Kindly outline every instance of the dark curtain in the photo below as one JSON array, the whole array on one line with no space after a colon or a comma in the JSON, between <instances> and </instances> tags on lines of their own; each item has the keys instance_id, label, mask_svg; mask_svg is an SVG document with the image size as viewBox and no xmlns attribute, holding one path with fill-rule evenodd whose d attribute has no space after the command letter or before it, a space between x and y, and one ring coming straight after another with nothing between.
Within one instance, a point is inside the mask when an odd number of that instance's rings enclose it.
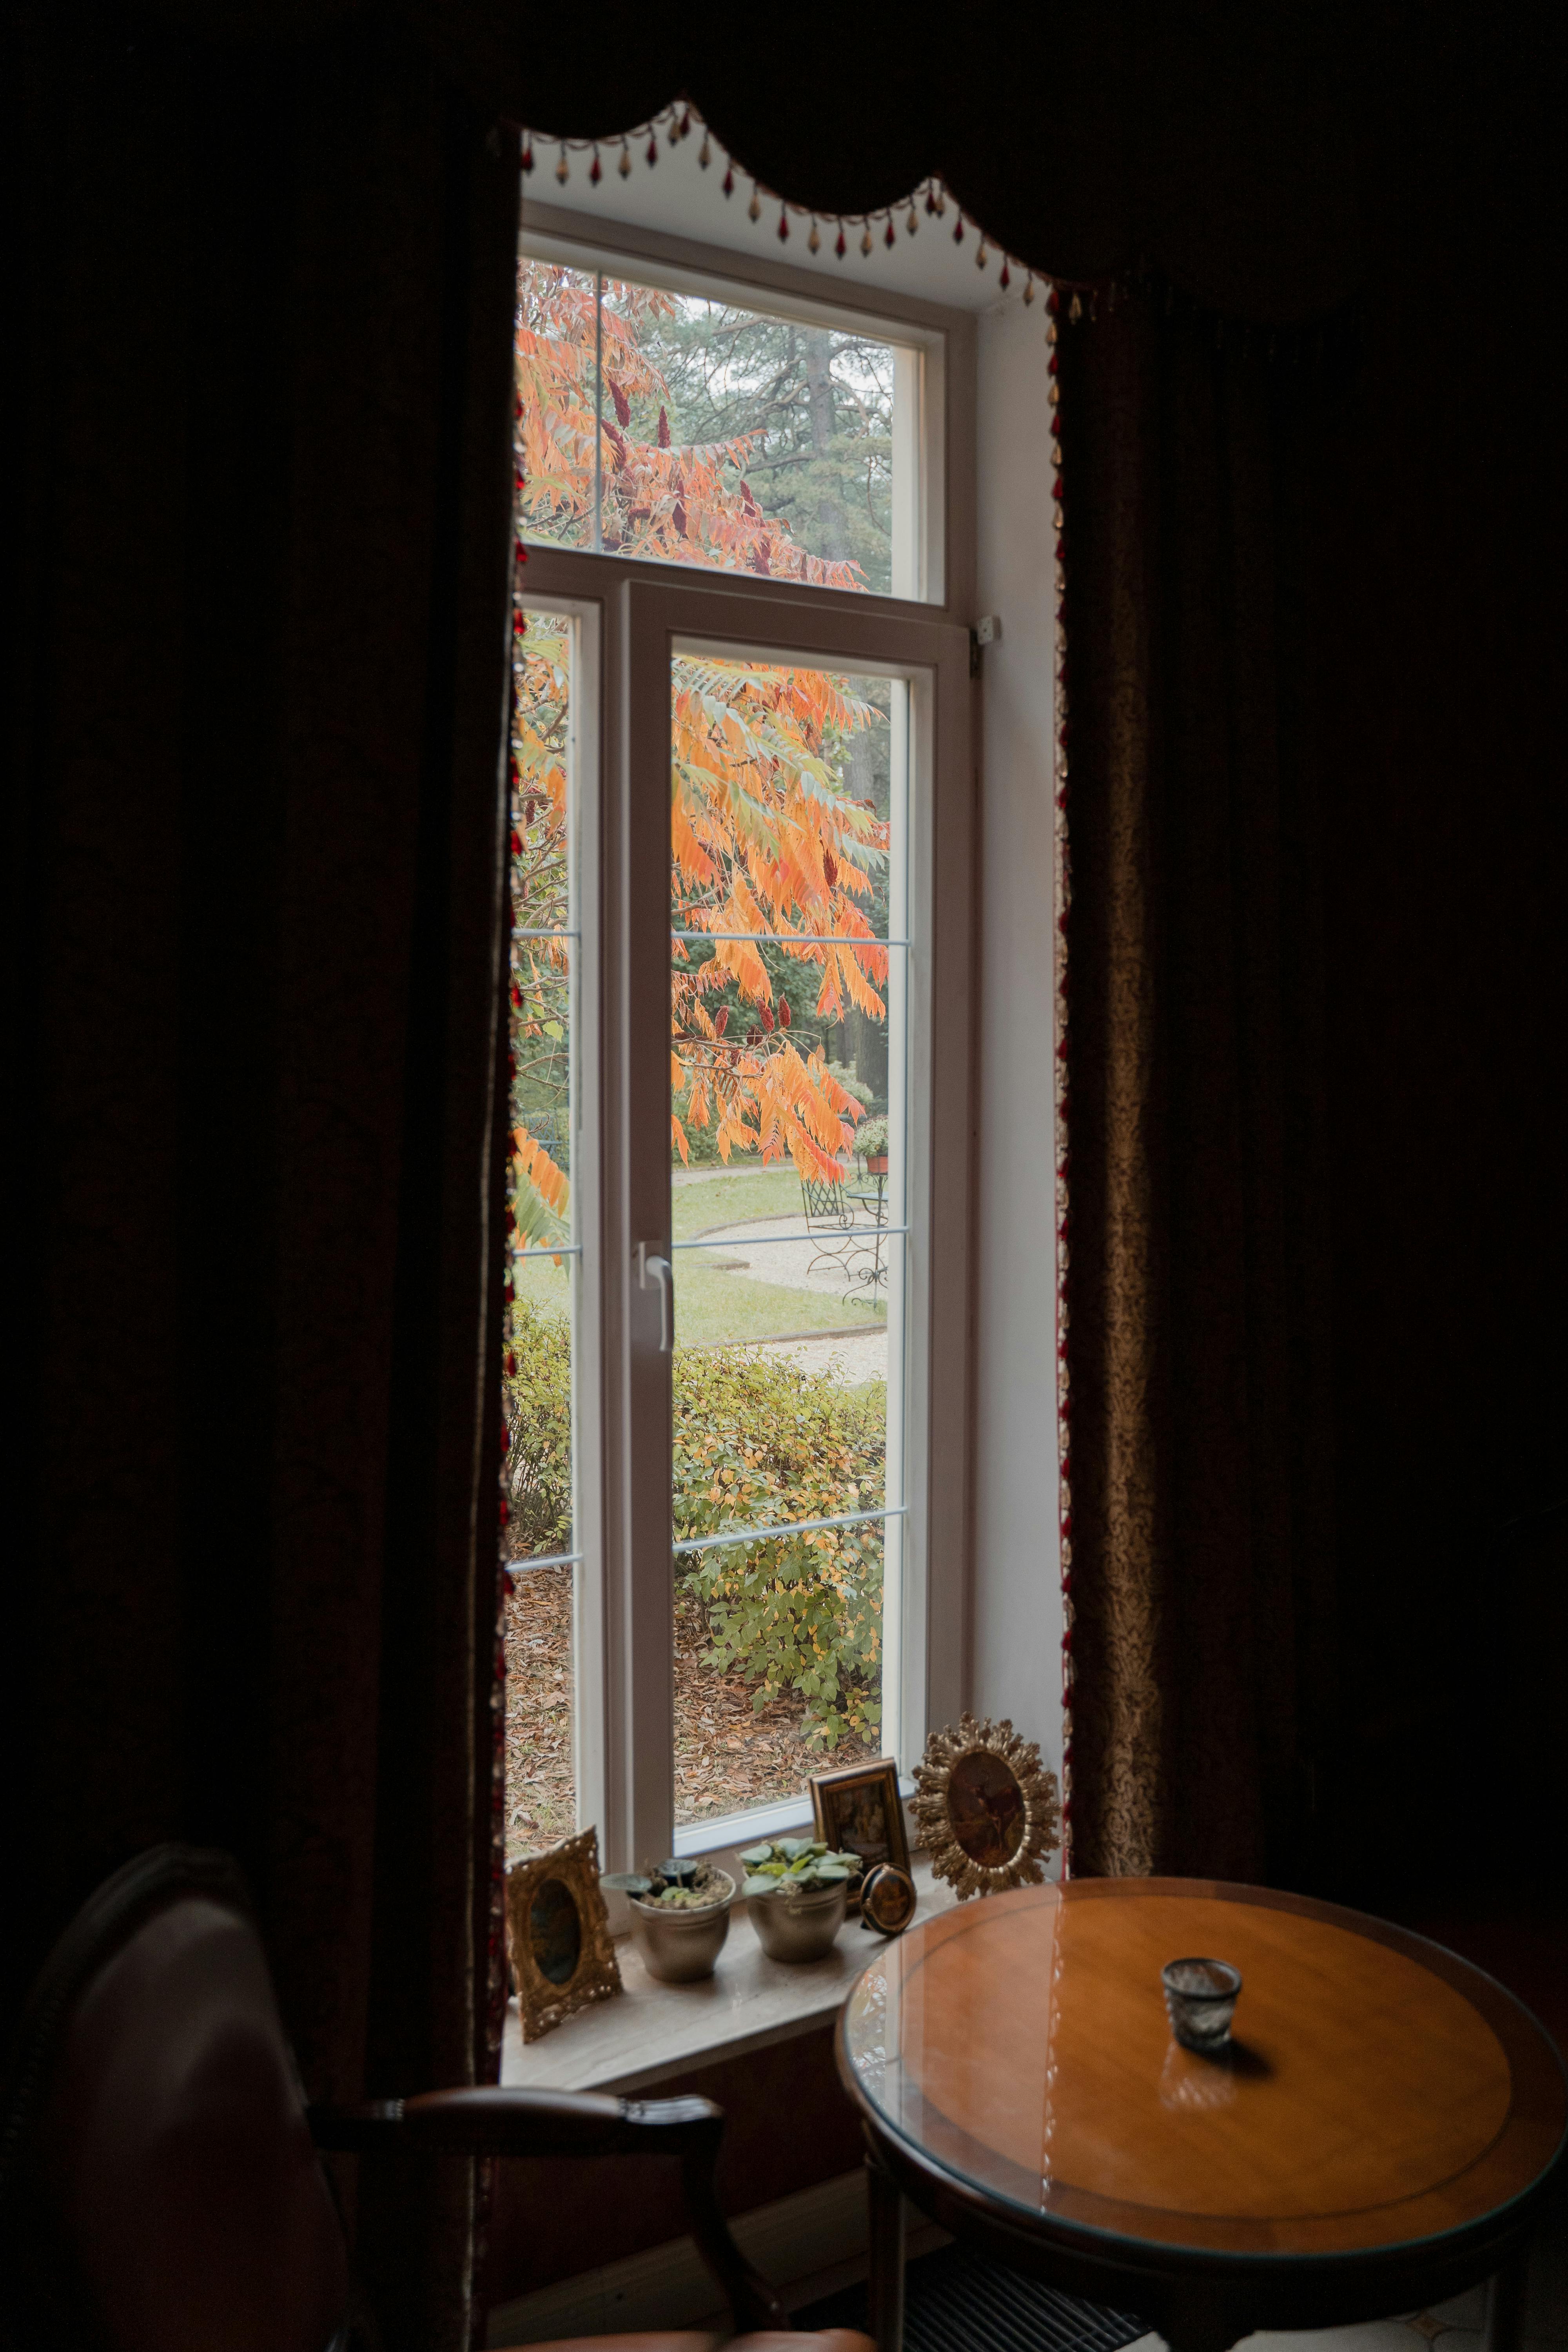
<instances>
[{"instance_id":1,"label":"dark curtain","mask_svg":"<svg viewBox=\"0 0 1568 2352\"><path fill-rule=\"evenodd\" d=\"M1357 1507L1354 1595L1367 1691L1398 1667L1477 1360L1518 1366L1466 1475L1479 1513L1505 1472L1520 1483L1555 1440L1542 1399L1561 1325L1553 1030L1520 1009L1561 997L1553 866L1537 852L1560 712L1560 436L1543 289L1561 218L1546 177L1563 13L1069 5L998 22L889 8L857 19L856 70L780 72L775 25L615 6L541 55L516 0L13 5L0 58L10 252L5 362L6 2000L88 1886L157 1837L233 1848L254 1882L312 2092L392 2092L473 2077L484 2064L492 1719L497 992L510 311L517 186L500 119L609 134L687 89L746 165L798 201L858 209L934 171L1020 257L1069 278L1144 265L1212 315L1128 298L1063 331L1075 866L1072 933L1072 1369L1078 1866L1302 1876L1325 1746L1326 1294L1363 1328L1337 1346L1332 1439L1384 1517ZM362 2236L399 2342L461 2338L470 2186L362 2183ZM1213 315L1305 320L1379 288L1368 415L1340 433L1340 562L1306 592L1317 478L1313 381ZM1321 1046L1310 722L1350 687L1330 874L1331 1051ZM1390 1066L1414 1038L1434 1134L1445 1087L1476 1107L1458 1171L1434 1188ZM1424 1231L1482 1234L1457 1307L1409 1244L1408 1196ZM1442 1072L1429 992L1464 999L1466 1066ZM1438 781L1444 887L1405 852ZM1489 897L1468 893L1475 780L1486 770ZM1325 1059L1341 1090L1335 1172L1321 1169ZM1447 1596L1460 1624L1464 1543L1454 1538ZM1331 638L1327 682L1310 667L1315 618ZM1414 1405L1414 1326L1434 1369ZM1379 927L1391 892L1408 910L1392 944Z\"/></svg>"},{"instance_id":2,"label":"dark curtain","mask_svg":"<svg viewBox=\"0 0 1568 2352\"><path fill-rule=\"evenodd\" d=\"M7 2007L76 1904L103 1873L150 1842L177 1836L231 1849L250 1875L307 2087L317 2096L399 2093L479 2077L488 2063L500 1203L492 1137L500 974L515 151L410 32L362 19L301 42L226 41L120 12L42 8L8 23L12 239L6 447L25 459L5 540L18 631L7 634L9 1141L5 1154L7 1357L19 1380L5 1416ZM465 2343L473 2182L362 2179L359 2247L396 2345Z\"/></svg>"},{"instance_id":3,"label":"dark curtain","mask_svg":"<svg viewBox=\"0 0 1568 2352\"><path fill-rule=\"evenodd\" d=\"M1333 1130L1336 1491L1345 1689L1337 1806L1346 1899L1428 1912L1461 1901L1568 1901L1568 1840L1541 1834L1568 1781L1568 1707L1562 1703L1563 1588L1554 1584L1550 1511L1568 1495L1568 1087L1561 1081L1568 1013L1563 877L1568 871L1568 489L1563 420L1568 309L1552 295L1568 235L1568 12L1524 0L1503 14L1448 1L1436 12L1405 3L1384 16L1361 135L1366 215L1392 263L1363 306L1352 396L1331 408L1320 563L1325 836L1337 849L1324 874Z\"/></svg>"},{"instance_id":4,"label":"dark curtain","mask_svg":"<svg viewBox=\"0 0 1568 2352\"><path fill-rule=\"evenodd\" d=\"M1061 335L1072 908L1068 930L1068 1204L1074 1868L1094 1874L1167 1872L1279 1883L1300 1867L1326 1717L1331 1576L1321 929L1310 712L1307 530L1314 409L1323 394L1297 344L1284 352L1143 289Z\"/></svg>"}]
</instances>

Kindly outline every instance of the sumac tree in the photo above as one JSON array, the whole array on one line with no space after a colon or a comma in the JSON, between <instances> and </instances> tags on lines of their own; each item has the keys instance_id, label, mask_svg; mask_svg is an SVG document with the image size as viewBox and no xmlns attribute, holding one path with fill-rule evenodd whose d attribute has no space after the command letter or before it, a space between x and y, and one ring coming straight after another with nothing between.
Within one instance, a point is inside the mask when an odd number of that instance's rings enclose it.
<instances>
[{"instance_id":1,"label":"sumac tree","mask_svg":"<svg viewBox=\"0 0 1568 2352\"><path fill-rule=\"evenodd\" d=\"M691 1130L709 1130L718 1156L789 1157L802 1175L832 1178L840 1166L861 1108L831 1071L822 1040L791 1035L799 990L777 988L768 963L781 955L811 971L813 1009L825 1025L857 1013L881 1022L889 958L871 916L889 849L889 824L847 784L855 742L886 721L873 700L841 676L774 665L682 656L671 674L671 932L741 936L671 940L671 1150L687 1159ZM536 932L565 921L565 648L557 623L524 609L528 537L588 544L597 497L603 545L626 552L839 587L863 585L858 563L809 553L781 515L765 513L743 476L752 436L682 446L670 432L670 392L645 345L647 329L675 309L672 296L618 285L599 313L606 401L595 411L595 287L584 274L528 261L521 266L516 355L517 593L511 726L512 888L518 930ZM569 1185L550 1104L564 1100L565 943L526 938L514 945L512 988L514 1213L527 1238L560 1238Z\"/></svg>"}]
</instances>

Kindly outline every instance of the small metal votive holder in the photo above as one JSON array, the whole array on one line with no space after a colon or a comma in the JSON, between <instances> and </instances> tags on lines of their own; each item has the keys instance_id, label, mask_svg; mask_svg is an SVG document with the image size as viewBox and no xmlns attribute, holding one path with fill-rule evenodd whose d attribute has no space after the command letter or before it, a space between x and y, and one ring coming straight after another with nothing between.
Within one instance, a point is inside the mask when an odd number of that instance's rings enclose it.
<instances>
[{"instance_id":1,"label":"small metal votive holder","mask_svg":"<svg viewBox=\"0 0 1568 2352\"><path fill-rule=\"evenodd\" d=\"M1161 1974L1172 2031L1178 2043L1195 2052L1216 2052L1228 2040L1232 2018L1242 1984L1241 1973L1229 1964L1209 1958L1183 1958L1165 1965Z\"/></svg>"}]
</instances>

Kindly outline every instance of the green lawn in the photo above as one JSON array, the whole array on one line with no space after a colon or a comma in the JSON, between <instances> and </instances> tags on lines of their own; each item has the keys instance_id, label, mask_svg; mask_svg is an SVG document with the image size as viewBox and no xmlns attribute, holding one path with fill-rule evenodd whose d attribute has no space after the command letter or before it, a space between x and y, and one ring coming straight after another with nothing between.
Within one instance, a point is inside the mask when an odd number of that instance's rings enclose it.
<instances>
[{"instance_id":1,"label":"green lawn","mask_svg":"<svg viewBox=\"0 0 1568 2352\"><path fill-rule=\"evenodd\" d=\"M531 1301L543 1312L564 1319L569 1312L568 1261L563 1261L558 1269L551 1260L543 1258L513 1260L514 1283L520 1296Z\"/></svg>"},{"instance_id":2,"label":"green lawn","mask_svg":"<svg viewBox=\"0 0 1568 2352\"><path fill-rule=\"evenodd\" d=\"M676 1260L678 1344L698 1346L793 1335L812 1330L836 1330L854 1326L873 1328L885 1327L885 1313L872 1313L858 1302L845 1302L837 1295L763 1283L709 1264L706 1253L681 1252ZM738 1244L736 1255L745 1255L746 1244Z\"/></svg>"},{"instance_id":3,"label":"green lawn","mask_svg":"<svg viewBox=\"0 0 1568 2352\"><path fill-rule=\"evenodd\" d=\"M886 1324L886 1313L836 1295L760 1282L726 1272L704 1253L683 1251L677 1257L678 1343L700 1346L863 1326L870 1329ZM671 1187L672 1236L689 1239L718 1226L770 1218L782 1218L781 1232L805 1230L801 1182L792 1164L763 1169L756 1164L730 1174ZM734 1255L750 1255L746 1244L737 1244Z\"/></svg>"},{"instance_id":4,"label":"green lawn","mask_svg":"<svg viewBox=\"0 0 1568 2352\"><path fill-rule=\"evenodd\" d=\"M758 1282L715 1265L706 1252L682 1251L677 1258L677 1334L680 1346L704 1346L860 1326L872 1329L886 1325L886 1312L833 1294ZM687 1239L715 1226L775 1217L802 1221L781 1226L781 1231L805 1230L800 1182L792 1167L757 1168L671 1189L673 1236ZM549 1314L565 1317L568 1306L567 1273L545 1259L528 1259L516 1268L520 1292ZM745 1244L736 1244L735 1255L749 1255Z\"/></svg>"},{"instance_id":5,"label":"green lawn","mask_svg":"<svg viewBox=\"0 0 1568 2352\"><path fill-rule=\"evenodd\" d=\"M791 1164L763 1169L756 1165L744 1171L671 1186L673 1238L685 1239L718 1224L749 1222L764 1217L789 1216L803 1220L799 1229L804 1230L804 1207L800 1181Z\"/></svg>"}]
</instances>

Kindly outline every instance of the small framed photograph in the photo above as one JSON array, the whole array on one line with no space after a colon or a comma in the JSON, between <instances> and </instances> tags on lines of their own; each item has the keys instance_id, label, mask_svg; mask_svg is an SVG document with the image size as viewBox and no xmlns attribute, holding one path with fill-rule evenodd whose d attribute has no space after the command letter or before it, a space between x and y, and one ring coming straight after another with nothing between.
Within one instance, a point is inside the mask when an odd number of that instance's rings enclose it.
<instances>
[{"instance_id":1,"label":"small framed photograph","mask_svg":"<svg viewBox=\"0 0 1568 2352\"><path fill-rule=\"evenodd\" d=\"M864 1874L885 1863L907 1874L910 1870L910 1855L895 1759L883 1758L809 1776L816 1834L834 1850L852 1852L861 1859Z\"/></svg>"},{"instance_id":2,"label":"small framed photograph","mask_svg":"<svg viewBox=\"0 0 1568 2352\"><path fill-rule=\"evenodd\" d=\"M524 2042L536 2040L584 2007L620 1993L622 1985L599 1882L596 1829L590 1829L544 1853L508 1867L505 1883L507 1941Z\"/></svg>"}]
</instances>

